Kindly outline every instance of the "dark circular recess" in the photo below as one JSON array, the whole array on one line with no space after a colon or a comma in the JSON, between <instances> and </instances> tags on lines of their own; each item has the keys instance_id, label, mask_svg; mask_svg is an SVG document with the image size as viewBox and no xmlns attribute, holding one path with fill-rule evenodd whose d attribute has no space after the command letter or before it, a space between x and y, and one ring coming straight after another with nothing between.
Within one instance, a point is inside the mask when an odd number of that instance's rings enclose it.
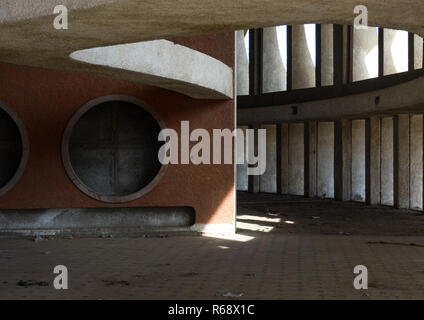
<instances>
[{"instance_id":1,"label":"dark circular recess","mask_svg":"<svg viewBox=\"0 0 424 320\"><path fill-rule=\"evenodd\" d=\"M78 112L71 121L64 136L64 154L65 166L74 183L84 192L95 199L108 202L124 202L136 199L151 190L160 178L160 172L163 167L158 158L158 152L164 142L158 141L159 132L163 128L163 124L151 110L147 111L146 106L138 104L136 100L126 99L127 101L118 100L103 101L109 99L103 98L96 104L92 103Z\"/></svg>"},{"instance_id":2,"label":"dark circular recess","mask_svg":"<svg viewBox=\"0 0 424 320\"><path fill-rule=\"evenodd\" d=\"M22 174L28 157L28 147L26 137L26 133L23 125L12 110L8 107L0 103L0 196L10 190L16 183Z\"/></svg>"}]
</instances>

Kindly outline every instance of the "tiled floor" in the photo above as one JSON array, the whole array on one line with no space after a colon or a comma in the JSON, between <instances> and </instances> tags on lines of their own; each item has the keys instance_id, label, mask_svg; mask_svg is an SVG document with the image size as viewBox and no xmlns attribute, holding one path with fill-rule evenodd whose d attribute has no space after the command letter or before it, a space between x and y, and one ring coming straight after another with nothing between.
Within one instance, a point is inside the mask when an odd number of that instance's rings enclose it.
<instances>
[{"instance_id":1,"label":"tiled floor","mask_svg":"<svg viewBox=\"0 0 424 320\"><path fill-rule=\"evenodd\" d=\"M81 299L382 299L424 299L424 235L382 235L298 233L289 233L273 227L267 229L249 228L248 221L244 220L243 230L236 236L229 238L190 236L172 236L165 238L110 239L106 238L90 239L56 239L33 242L29 240L0 240L0 299L43 299L48 298ZM69 290L55 290L53 286L53 270L56 265L66 265L69 272ZM354 275L353 270L356 265L365 265L369 272L369 289L358 291L353 286ZM259 215L252 225L277 226L287 221L276 218L280 212L271 211L268 221ZM48 286L35 285L24 287L16 284L21 280L46 281ZM239 298L223 297L230 292L235 295L244 294ZM247 208L246 204L239 209L241 214ZM296 222L296 216L289 217ZM325 219L324 215L317 220Z\"/></svg>"}]
</instances>

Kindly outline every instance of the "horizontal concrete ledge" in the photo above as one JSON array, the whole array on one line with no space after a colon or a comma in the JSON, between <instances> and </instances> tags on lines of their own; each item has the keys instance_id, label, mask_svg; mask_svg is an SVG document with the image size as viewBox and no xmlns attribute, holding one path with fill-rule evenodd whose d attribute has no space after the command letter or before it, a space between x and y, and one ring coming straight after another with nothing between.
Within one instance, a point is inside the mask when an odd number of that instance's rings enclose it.
<instances>
[{"instance_id":1,"label":"horizontal concrete ledge","mask_svg":"<svg viewBox=\"0 0 424 320\"><path fill-rule=\"evenodd\" d=\"M188 207L138 207L136 208L99 208L77 209L40 209L18 210L0 210L0 233L3 235L12 235L16 234L27 235L59 235L64 234L85 235L124 234L128 236L135 235L133 236L141 235L147 232L162 231L171 231L186 232L191 231L190 227L194 224L195 216L194 208Z\"/></svg>"},{"instance_id":2,"label":"horizontal concrete ledge","mask_svg":"<svg viewBox=\"0 0 424 320\"><path fill-rule=\"evenodd\" d=\"M140 82L154 85L185 94L193 98L206 99L233 99L233 75L232 68L212 57L187 47L165 40L149 41L94 48L76 51L70 54L71 58L78 61L95 65L113 68L137 73Z\"/></svg>"}]
</instances>

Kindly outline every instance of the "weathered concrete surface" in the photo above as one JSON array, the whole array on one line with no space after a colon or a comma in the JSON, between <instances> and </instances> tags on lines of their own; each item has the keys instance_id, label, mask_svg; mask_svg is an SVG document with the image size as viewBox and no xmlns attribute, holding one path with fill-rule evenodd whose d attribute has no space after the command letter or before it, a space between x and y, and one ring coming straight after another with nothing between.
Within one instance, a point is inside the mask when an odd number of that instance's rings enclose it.
<instances>
[{"instance_id":1,"label":"weathered concrete surface","mask_svg":"<svg viewBox=\"0 0 424 320\"><path fill-rule=\"evenodd\" d=\"M305 160L305 195L312 197L317 196L317 158L318 126L316 121L310 121L307 123L305 123Z\"/></svg>"},{"instance_id":2,"label":"weathered concrete surface","mask_svg":"<svg viewBox=\"0 0 424 320\"><path fill-rule=\"evenodd\" d=\"M282 171L281 174L281 193L284 194L288 194L289 192L289 124L287 123L282 123L281 126L281 166Z\"/></svg>"},{"instance_id":3,"label":"weathered concrete surface","mask_svg":"<svg viewBox=\"0 0 424 320\"><path fill-rule=\"evenodd\" d=\"M191 87L190 91L209 92L212 98L214 94L219 98L233 98L233 74L232 69L222 62L212 57L187 47L179 45L167 40L156 40L150 41L80 50L71 53L70 57L75 60L91 64L135 72L143 77L162 78L175 83L184 83L184 86ZM198 96L191 94L192 97L202 98L202 93Z\"/></svg>"},{"instance_id":4,"label":"weathered concrete surface","mask_svg":"<svg viewBox=\"0 0 424 320\"><path fill-rule=\"evenodd\" d=\"M189 231L189 227L193 225L195 220L195 214L193 209L188 207L156 207L146 208L103 208L81 209L76 208L72 209L44 209L22 210L0 210L0 234L5 235L19 234L24 235L49 235L72 234L80 234L96 236L104 234L112 234L118 230L123 229L130 232L127 234L136 234L140 235L147 230L153 231L158 230L173 229L182 231L184 227Z\"/></svg>"},{"instance_id":5,"label":"weathered concrete surface","mask_svg":"<svg viewBox=\"0 0 424 320\"><path fill-rule=\"evenodd\" d=\"M260 192L275 193L277 192L277 167L276 132L276 125L263 125L261 129L266 129L266 169L264 173L259 178L259 188Z\"/></svg>"},{"instance_id":6,"label":"weathered concrete surface","mask_svg":"<svg viewBox=\"0 0 424 320\"><path fill-rule=\"evenodd\" d=\"M260 129L260 126L255 125L253 126L249 126L249 130L250 128L252 130L254 134L252 136L248 135L247 138L247 143L248 147L252 146L253 144L254 150L254 154L258 156L258 149L259 151L258 142L258 129ZM260 191L260 176L258 175L249 175L248 178L248 191L252 193L256 193ZM249 139L253 138L253 142Z\"/></svg>"},{"instance_id":7,"label":"weathered concrete surface","mask_svg":"<svg viewBox=\"0 0 424 320\"><path fill-rule=\"evenodd\" d=\"M381 152L380 144L381 142L381 123L380 118L376 117L372 117L366 120L366 132L365 136L366 142L366 158L365 162L366 180L366 203L373 205L380 204L381 180L381 158L380 160Z\"/></svg>"},{"instance_id":8,"label":"weathered concrete surface","mask_svg":"<svg viewBox=\"0 0 424 320\"><path fill-rule=\"evenodd\" d=\"M409 208L410 202L410 136L410 120L408 114L399 114L394 119L394 191L394 206L397 208Z\"/></svg>"},{"instance_id":9,"label":"weathered concrete surface","mask_svg":"<svg viewBox=\"0 0 424 320\"><path fill-rule=\"evenodd\" d=\"M423 38L420 36L415 34L414 37L414 67L415 69L419 69L423 67Z\"/></svg>"},{"instance_id":10,"label":"weathered concrete surface","mask_svg":"<svg viewBox=\"0 0 424 320\"><path fill-rule=\"evenodd\" d=\"M335 121L334 130L334 194L336 200L343 201L350 201L352 198L352 121L348 120L339 120Z\"/></svg>"},{"instance_id":11,"label":"weathered concrete surface","mask_svg":"<svg viewBox=\"0 0 424 320\"><path fill-rule=\"evenodd\" d=\"M278 36L276 27L272 27L268 28L264 28L263 31L263 93L271 92L282 91L286 90L287 86L287 80L286 69L283 62L283 58L280 52L279 47L279 41L282 41L282 39L278 40Z\"/></svg>"},{"instance_id":12,"label":"weathered concrete surface","mask_svg":"<svg viewBox=\"0 0 424 320\"><path fill-rule=\"evenodd\" d=\"M317 163L317 194L319 197L330 198L334 198L334 122L318 122Z\"/></svg>"},{"instance_id":13,"label":"weathered concrete surface","mask_svg":"<svg viewBox=\"0 0 424 320\"><path fill-rule=\"evenodd\" d=\"M322 86L328 86L333 85L334 81L333 80L334 63L333 42L333 24L322 24L321 27L321 82Z\"/></svg>"},{"instance_id":14,"label":"weathered concrete surface","mask_svg":"<svg viewBox=\"0 0 424 320\"><path fill-rule=\"evenodd\" d=\"M410 209L423 209L423 115L411 115L410 120Z\"/></svg>"},{"instance_id":15,"label":"weathered concrete surface","mask_svg":"<svg viewBox=\"0 0 424 320\"><path fill-rule=\"evenodd\" d=\"M337 98L308 102L296 104L298 112L294 115L291 108L292 104L268 107L263 107L255 109L237 109L238 124L257 123L262 123L272 121L295 121L318 120L333 120L341 118L354 118L385 114L396 114L402 112L422 112L424 109L424 95L421 93L424 86L424 76L414 80L384 89L372 91L365 93ZM375 100L376 95L380 97L380 103L376 105Z\"/></svg>"},{"instance_id":16,"label":"weathered concrete surface","mask_svg":"<svg viewBox=\"0 0 424 320\"><path fill-rule=\"evenodd\" d=\"M289 194L296 195L304 195L304 123L290 123L289 126Z\"/></svg>"},{"instance_id":17,"label":"weathered concrete surface","mask_svg":"<svg viewBox=\"0 0 424 320\"><path fill-rule=\"evenodd\" d=\"M237 95L249 95L249 59L247 55L246 47L244 39L245 35L244 30L238 30L235 35L236 39L236 56L237 62L236 67L237 71Z\"/></svg>"},{"instance_id":18,"label":"weathered concrete surface","mask_svg":"<svg viewBox=\"0 0 424 320\"><path fill-rule=\"evenodd\" d=\"M393 117L386 117L382 118L381 125L381 204L386 205L392 206L394 204L393 201Z\"/></svg>"},{"instance_id":19,"label":"weathered concrete surface","mask_svg":"<svg viewBox=\"0 0 424 320\"><path fill-rule=\"evenodd\" d=\"M378 32L377 28L371 27L365 29L355 29L353 35L354 33L353 68L353 81L358 81L379 76L378 75Z\"/></svg>"},{"instance_id":20,"label":"weathered concrete surface","mask_svg":"<svg viewBox=\"0 0 424 320\"><path fill-rule=\"evenodd\" d=\"M310 88L315 86L315 67L313 63L311 55L308 48L305 29L305 25L292 25L292 63L293 67L292 80L292 88L295 89Z\"/></svg>"},{"instance_id":21,"label":"weathered concrete surface","mask_svg":"<svg viewBox=\"0 0 424 320\"><path fill-rule=\"evenodd\" d=\"M243 164L237 164L237 169L236 167L237 175L237 190L243 191L247 191L248 189L248 178L247 171L248 165L246 159L246 130L249 128L246 126L240 126L237 128L243 130L244 135L242 140L240 137L237 137L237 159L241 159L243 160Z\"/></svg>"},{"instance_id":22,"label":"weathered concrete surface","mask_svg":"<svg viewBox=\"0 0 424 320\"><path fill-rule=\"evenodd\" d=\"M384 29L384 75L389 75L408 70L397 70L397 66L400 61L398 61L399 57L393 54L395 50L399 50L403 51L404 57L407 61L403 61L407 66L408 52L408 44L400 46L395 45L394 42L399 34L400 30L395 30L387 28L388 29Z\"/></svg>"},{"instance_id":23,"label":"weathered concrete surface","mask_svg":"<svg viewBox=\"0 0 424 320\"><path fill-rule=\"evenodd\" d=\"M242 5L226 0L204 0L201 6L194 6L192 1L149 0L140 2L136 0L122 0L91 8L83 9L89 6L102 4L104 1L89 2L85 0L61 1L69 6L70 26L68 30L55 30L52 25L54 17L52 1L43 1L39 0L30 4L26 1L6 1L1 2L2 22L0 41L0 61L26 65L75 71L92 72L134 81L148 81L152 79L144 79L133 73L78 63L69 59L69 54L77 50L103 46L167 38L177 36L194 35L259 27L267 27L283 24L300 24L305 22L351 24L354 17L353 9L357 4L357 0L326 0L312 3L308 0L299 0L286 2L250 0L244 1ZM403 2L400 10L398 1L388 0L383 7L380 0L369 0L364 2L370 11L369 24L406 30L423 35L424 29L420 21L424 13L424 8L419 0L408 0ZM174 83L168 83L170 89ZM158 86L164 84L157 81Z\"/></svg>"},{"instance_id":24,"label":"weathered concrete surface","mask_svg":"<svg viewBox=\"0 0 424 320\"><path fill-rule=\"evenodd\" d=\"M352 123L352 201L365 201L365 120L353 120Z\"/></svg>"}]
</instances>

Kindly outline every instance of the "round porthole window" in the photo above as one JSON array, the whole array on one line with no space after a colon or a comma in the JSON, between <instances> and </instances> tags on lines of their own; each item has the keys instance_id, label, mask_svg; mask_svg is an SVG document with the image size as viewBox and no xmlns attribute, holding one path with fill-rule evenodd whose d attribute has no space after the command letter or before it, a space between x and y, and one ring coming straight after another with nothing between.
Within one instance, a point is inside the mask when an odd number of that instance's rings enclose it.
<instances>
[{"instance_id":1,"label":"round porthole window","mask_svg":"<svg viewBox=\"0 0 424 320\"><path fill-rule=\"evenodd\" d=\"M79 189L91 197L104 202L121 203L136 199L148 192L156 185L163 174L165 167L158 161L158 152L163 143L158 140L159 132L165 127L163 123L151 108L134 98L117 95L98 98L91 101L80 109L73 117L67 127L63 139L62 151L65 168L69 176Z\"/></svg>"},{"instance_id":2,"label":"round porthole window","mask_svg":"<svg viewBox=\"0 0 424 320\"><path fill-rule=\"evenodd\" d=\"M25 128L22 123L12 109L0 102L0 196L3 195L13 187L22 175L28 158L28 142Z\"/></svg>"}]
</instances>

